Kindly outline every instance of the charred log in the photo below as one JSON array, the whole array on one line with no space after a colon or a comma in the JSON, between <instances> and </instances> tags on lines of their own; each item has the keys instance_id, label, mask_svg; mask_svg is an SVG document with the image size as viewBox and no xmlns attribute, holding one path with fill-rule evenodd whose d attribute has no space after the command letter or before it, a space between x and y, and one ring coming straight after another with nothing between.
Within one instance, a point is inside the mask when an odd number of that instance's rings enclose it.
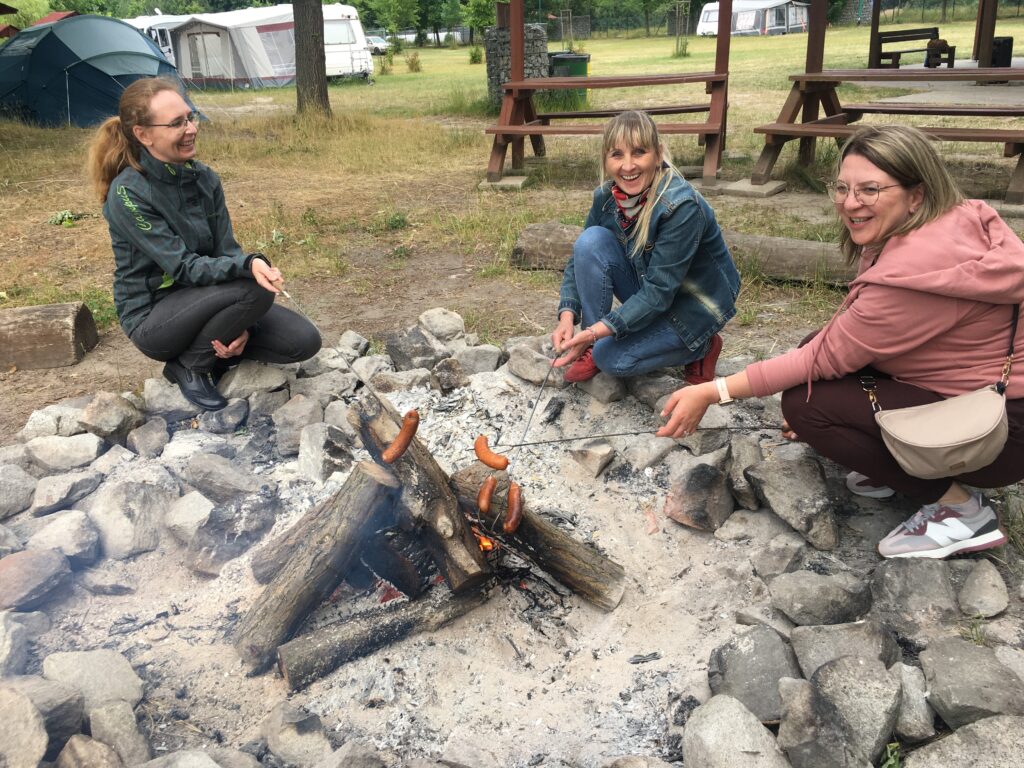
<instances>
[{"instance_id":1,"label":"charred log","mask_svg":"<svg viewBox=\"0 0 1024 768\"><path fill-rule=\"evenodd\" d=\"M342 488L324 504L306 514L312 519L304 528L303 546L293 547L273 579L239 623L234 647L253 674L262 671L272 663L276 648L292 634L310 610L330 594L358 558L366 535L375 525L379 514L388 515L398 496L398 482L387 470L374 464L362 462L355 466Z\"/></svg>"},{"instance_id":2,"label":"charred log","mask_svg":"<svg viewBox=\"0 0 1024 768\"><path fill-rule=\"evenodd\" d=\"M445 589L435 589L431 595L421 600L404 603L385 613L376 612L350 618L342 623L331 625L293 639L278 649L278 662L280 671L291 691L301 689L349 661L360 658L401 639L425 631L433 631L486 602L487 594L479 590L455 596Z\"/></svg>"},{"instance_id":3,"label":"charred log","mask_svg":"<svg viewBox=\"0 0 1024 768\"><path fill-rule=\"evenodd\" d=\"M523 512L521 521L513 534L503 534L501 543L530 560L555 579L603 610L610 611L620 603L625 587L625 576L623 567L592 548L574 539L565 532L530 510L529 489L523 491ZM455 473L451 478L452 487L462 506L471 517L479 516L490 531L501 531L506 511L509 480L506 472L496 472L477 463ZM494 476L499 480L487 513L479 513L477 507L477 492L487 476Z\"/></svg>"}]
</instances>

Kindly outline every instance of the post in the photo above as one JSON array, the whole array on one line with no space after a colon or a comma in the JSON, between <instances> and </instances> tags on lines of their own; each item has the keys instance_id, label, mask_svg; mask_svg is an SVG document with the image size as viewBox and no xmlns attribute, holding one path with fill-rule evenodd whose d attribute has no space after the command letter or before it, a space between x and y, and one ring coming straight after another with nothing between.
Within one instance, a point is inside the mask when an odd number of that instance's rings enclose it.
<instances>
[{"instance_id":1,"label":"post","mask_svg":"<svg viewBox=\"0 0 1024 768\"><path fill-rule=\"evenodd\" d=\"M811 0L807 50L805 65L805 73L817 73L823 70L823 54L827 21L828 0ZM820 102L818 95L806 92L804 102L802 122L811 122L818 119ZM809 165L814 162L815 157L816 141L814 137L805 137L800 139L799 160L802 165Z\"/></svg>"},{"instance_id":2,"label":"post","mask_svg":"<svg viewBox=\"0 0 1024 768\"><path fill-rule=\"evenodd\" d=\"M979 17L976 40L977 50L977 59L979 68L992 67L993 40L996 23L997 0L980 0L979 7Z\"/></svg>"},{"instance_id":3,"label":"post","mask_svg":"<svg viewBox=\"0 0 1024 768\"><path fill-rule=\"evenodd\" d=\"M880 2L873 2L871 12L871 24L869 48L868 68L872 69L880 67L880 63L881 45L879 35L880 13Z\"/></svg>"},{"instance_id":4,"label":"post","mask_svg":"<svg viewBox=\"0 0 1024 768\"><path fill-rule=\"evenodd\" d=\"M510 0L509 16L510 34L510 52L511 58L510 81L522 81L525 76L525 45L523 0Z\"/></svg>"}]
</instances>

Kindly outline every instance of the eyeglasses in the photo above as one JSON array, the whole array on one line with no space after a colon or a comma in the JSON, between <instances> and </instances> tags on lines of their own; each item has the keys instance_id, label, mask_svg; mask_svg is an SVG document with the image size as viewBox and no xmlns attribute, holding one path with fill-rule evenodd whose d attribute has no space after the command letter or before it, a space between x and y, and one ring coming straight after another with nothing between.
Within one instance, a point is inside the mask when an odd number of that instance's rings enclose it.
<instances>
[{"instance_id":1,"label":"eyeglasses","mask_svg":"<svg viewBox=\"0 0 1024 768\"><path fill-rule=\"evenodd\" d=\"M899 184L895 184L883 186L872 184L866 184L853 187L853 193L856 201L865 206L872 206L877 202L880 192L890 188L903 186ZM842 182L834 182L827 185L829 196L834 203L841 204L845 202L851 190L849 186Z\"/></svg>"},{"instance_id":2,"label":"eyeglasses","mask_svg":"<svg viewBox=\"0 0 1024 768\"><path fill-rule=\"evenodd\" d=\"M191 111L187 115L175 119L170 122L161 124L150 123L142 124L148 127L167 127L179 131L185 130L186 124L190 122L193 126L197 126L200 115L197 111Z\"/></svg>"}]
</instances>

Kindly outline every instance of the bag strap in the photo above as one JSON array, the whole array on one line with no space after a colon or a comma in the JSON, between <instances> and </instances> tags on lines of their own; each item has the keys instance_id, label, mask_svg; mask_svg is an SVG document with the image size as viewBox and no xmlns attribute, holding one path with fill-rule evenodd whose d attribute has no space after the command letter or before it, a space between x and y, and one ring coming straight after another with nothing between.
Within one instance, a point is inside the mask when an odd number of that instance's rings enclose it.
<instances>
[{"instance_id":1,"label":"bag strap","mask_svg":"<svg viewBox=\"0 0 1024 768\"><path fill-rule=\"evenodd\" d=\"M1020 305L1013 305L1010 341L1006 359L1002 371L1001 379L995 386L999 394L1004 394L1008 384L1012 367L1014 352L1015 340L1019 317Z\"/></svg>"}]
</instances>

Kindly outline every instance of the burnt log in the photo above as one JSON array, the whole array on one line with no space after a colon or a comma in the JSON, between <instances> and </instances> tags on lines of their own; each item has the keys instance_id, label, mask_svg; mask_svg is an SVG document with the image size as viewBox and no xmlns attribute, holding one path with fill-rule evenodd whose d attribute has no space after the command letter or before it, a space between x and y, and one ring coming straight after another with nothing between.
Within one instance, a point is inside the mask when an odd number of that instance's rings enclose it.
<instances>
[{"instance_id":1,"label":"burnt log","mask_svg":"<svg viewBox=\"0 0 1024 768\"><path fill-rule=\"evenodd\" d=\"M252 674L265 670L273 661L276 648L291 636L311 609L328 597L358 557L366 535L374 530L380 515L389 515L398 497L399 483L386 469L368 462L359 462L340 490L324 504L307 513L311 518L310 525L304 526L302 546L294 547L273 579L239 623L234 646Z\"/></svg>"},{"instance_id":2,"label":"burnt log","mask_svg":"<svg viewBox=\"0 0 1024 768\"><path fill-rule=\"evenodd\" d=\"M70 366L76 363L98 343L98 333L92 314L84 303L64 303L0 310L0 368L39 369Z\"/></svg>"},{"instance_id":3,"label":"burnt log","mask_svg":"<svg viewBox=\"0 0 1024 768\"><path fill-rule=\"evenodd\" d=\"M725 229L723 236L735 257L749 256L756 263L759 271L770 279L777 280L811 282L818 281L844 286L856 276L856 266L847 264L836 243L810 241L788 238L745 234Z\"/></svg>"},{"instance_id":4,"label":"burnt log","mask_svg":"<svg viewBox=\"0 0 1024 768\"><path fill-rule=\"evenodd\" d=\"M439 587L420 600L404 603L387 612L375 611L347 619L343 622L327 626L293 639L278 649L278 667L290 690L301 689L349 661L360 658L401 639L425 631L434 631L486 602L487 596L484 591L472 591L457 596L445 589Z\"/></svg>"},{"instance_id":5,"label":"burnt log","mask_svg":"<svg viewBox=\"0 0 1024 768\"><path fill-rule=\"evenodd\" d=\"M478 517L485 523L486 531L496 531L493 536L500 539L501 543L530 560L541 569L574 592L605 611L613 610L621 601L625 588L625 573L622 567L596 550L577 540L530 509L529 488L523 488L523 514L521 522L513 534L501 533L507 505L509 481L507 473L494 471L480 464L473 464L451 475L451 483L462 507L472 517ZM477 491L488 476L495 476L498 482L488 513L480 513L477 507Z\"/></svg>"},{"instance_id":6,"label":"burnt log","mask_svg":"<svg viewBox=\"0 0 1024 768\"><path fill-rule=\"evenodd\" d=\"M451 589L456 594L476 588L485 581L490 572L478 543L459 508L457 500L449 485L449 479L428 450L417 437L413 437L405 453L389 465L402 483L400 508L425 543L435 563ZM349 413L350 424L358 430L364 447L376 461L380 462L383 451L395 440L402 426L402 418L391 404L368 389L364 389L363 394L351 405Z\"/></svg>"}]
</instances>

